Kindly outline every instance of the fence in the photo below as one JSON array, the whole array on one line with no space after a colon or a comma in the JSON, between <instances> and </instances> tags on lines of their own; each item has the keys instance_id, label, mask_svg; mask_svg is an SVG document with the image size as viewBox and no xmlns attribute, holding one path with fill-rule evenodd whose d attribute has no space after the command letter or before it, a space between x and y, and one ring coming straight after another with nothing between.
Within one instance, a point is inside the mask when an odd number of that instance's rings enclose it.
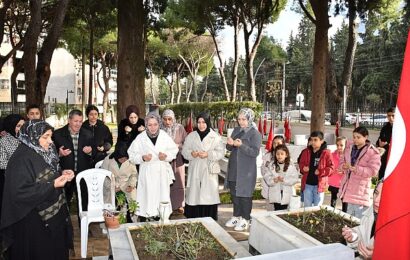
<instances>
[{"instance_id":1,"label":"fence","mask_svg":"<svg viewBox=\"0 0 410 260\"><path fill-rule=\"evenodd\" d=\"M338 120L342 125L346 127L355 125L357 120L361 126L362 125L371 128L381 128L387 121L386 112L389 107L385 107L381 105L370 105L362 103L347 103L344 119L343 121L343 109L342 105L326 105L325 120L325 124L335 125ZM302 109L300 114L297 112L300 108L291 105L287 106L281 111L281 107L269 105L264 105L264 112L262 113L262 117L272 118L272 111L274 116L275 120L283 120L286 116L290 116L290 114L299 114L299 118L291 118L291 120L297 120L303 122L309 123L311 115L311 106L306 104Z\"/></svg>"}]
</instances>

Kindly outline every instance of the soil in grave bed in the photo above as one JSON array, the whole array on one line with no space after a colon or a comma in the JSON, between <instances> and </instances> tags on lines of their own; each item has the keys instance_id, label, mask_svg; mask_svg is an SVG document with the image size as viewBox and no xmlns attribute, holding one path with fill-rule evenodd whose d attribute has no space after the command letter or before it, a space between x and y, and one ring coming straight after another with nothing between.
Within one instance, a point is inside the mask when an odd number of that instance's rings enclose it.
<instances>
[{"instance_id":1,"label":"soil in grave bed","mask_svg":"<svg viewBox=\"0 0 410 260\"><path fill-rule=\"evenodd\" d=\"M202 223L197 222L193 223L186 223L171 225L153 226L155 225L145 225L141 228L130 230L131 236L138 255L139 259L209 259L232 259L233 257L211 234Z\"/></svg>"},{"instance_id":2,"label":"soil in grave bed","mask_svg":"<svg viewBox=\"0 0 410 260\"><path fill-rule=\"evenodd\" d=\"M358 225L353 221L348 220L337 214L331 211L325 209L321 209L316 211L294 213L279 215L277 216L291 224L297 228L325 244L334 243L339 243L346 244L346 243L341 233L344 226L353 227Z\"/></svg>"}]
</instances>

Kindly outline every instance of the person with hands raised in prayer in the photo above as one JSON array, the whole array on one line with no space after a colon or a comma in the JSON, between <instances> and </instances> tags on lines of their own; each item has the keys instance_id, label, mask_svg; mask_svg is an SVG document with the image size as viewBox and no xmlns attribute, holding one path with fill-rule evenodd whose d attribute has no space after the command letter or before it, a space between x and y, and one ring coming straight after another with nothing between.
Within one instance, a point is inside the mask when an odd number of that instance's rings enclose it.
<instances>
[{"instance_id":1,"label":"person with hands raised in prayer","mask_svg":"<svg viewBox=\"0 0 410 260\"><path fill-rule=\"evenodd\" d=\"M219 189L218 174L221 172L219 162L224 156L225 149L223 143L219 134L212 129L209 113L200 113L196 119L196 130L190 133L185 140L182 150L182 155L189 161L187 187L186 196L185 215L187 218L206 217L211 217L216 221L218 217L218 204L220 203L219 194Z\"/></svg>"},{"instance_id":2,"label":"person with hands raised in prayer","mask_svg":"<svg viewBox=\"0 0 410 260\"><path fill-rule=\"evenodd\" d=\"M226 149L232 152L231 153L229 158L227 174L226 178L232 199L233 203L233 216L224 226L233 227L237 231L243 231L248 228L252 206L252 196L255 188L257 172L256 163L256 159L260 151L262 138L260 133L257 130L253 122L254 118L254 112L248 108L244 108L239 111L237 119L239 126L235 128L230 138L228 136Z\"/></svg>"},{"instance_id":3,"label":"person with hands raised in prayer","mask_svg":"<svg viewBox=\"0 0 410 260\"><path fill-rule=\"evenodd\" d=\"M364 212L360 222L359 226L352 228L346 226L342 228L342 234L347 243L348 246L352 248L357 250L361 257L365 259L371 259L373 254L374 240L376 222L377 218L383 185L383 183L379 182L376 187L374 191L373 198L373 204Z\"/></svg>"},{"instance_id":4,"label":"person with hands raised in prayer","mask_svg":"<svg viewBox=\"0 0 410 260\"><path fill-rule=\"evenodd\" d=\"M69 259L69 249L73 248L72 229L65 195L63 189L69 182L73 181L74 174L72 170L60 170L59 158L51 138L53 134L53 128L46 122L39 120L32 120L24 123L20 131L19 139L21 143L10 159L6 171L6 178L0 231L4 245L8 252L8 259L14 260L27 259Z\"/></svg>"},{"instance_id":5,"label":"person with hands raised in prayer","mask_svg":"<svg viewBox=\"0 0 410 260\"><path fill-rule=\"evenodd\" d=\"M170 202L170 186L173 182L174 178L174 174L170 162L175 159L178 152L178 147L169 135L164 131L160 129L161 117L155 112L150 112L145 118L145 124L146 130L137 136L128 149L129 160L131 163L140 165L137 188L137 202L139 206L136 213L142 222L152 218L158 218L159 214L158 209L160 202Z\"/></svg>"},{"instance_id":6,"label":"person with hands raised in prayer","mask_svg":"<svg viewBox=\"0 0 410 260\"><path fill-rule=\"evenodd\" d=\"M55 131L53 138L55 145L58 149L60 158L60 162L62 169L71 169L76 175L80 172L89 169L93 167L93 139L92 132L86 129L81 127L83 122L83 116L80 110L75 109L70 111L67 125ZM86 211L88 202L87 188L84 179L80 183L82 202L82 209ZM70 202L74 192L77 192L75 182L65 186L66 194L68 204Z\"/></svg>"}]
</instances>

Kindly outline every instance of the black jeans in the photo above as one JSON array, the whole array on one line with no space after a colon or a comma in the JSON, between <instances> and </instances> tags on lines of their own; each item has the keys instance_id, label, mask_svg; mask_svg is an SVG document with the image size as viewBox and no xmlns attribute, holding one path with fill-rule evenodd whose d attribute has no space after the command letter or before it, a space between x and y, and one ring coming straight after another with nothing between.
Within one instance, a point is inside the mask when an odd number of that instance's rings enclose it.
<instances>
[{"instance_id":1,"label":"black jeans","mask_svg":"<svg viewBox=\"0 0 410 260\"><path fill-rule=\"evenodd\" d=\"M336 208L337 199L337 195L339 190L339 188L333 186L329 186L328 189L329 192L331 192L331 198L330 205L335 208Z\"/></svg>"},{"instance_id":2,"label":"black jeans","mask_svg":"<svg viewBox=\"0 0 410 260\"><path fill-rule=\"evenodd\" d=\"M250 220L250 215L252 208L252 197L240 197L236 196L236 182L233 182L229 181L228 183L233 204L233 216L237 217L241 217L247 220Z\"/></svg>"}]
</instances>

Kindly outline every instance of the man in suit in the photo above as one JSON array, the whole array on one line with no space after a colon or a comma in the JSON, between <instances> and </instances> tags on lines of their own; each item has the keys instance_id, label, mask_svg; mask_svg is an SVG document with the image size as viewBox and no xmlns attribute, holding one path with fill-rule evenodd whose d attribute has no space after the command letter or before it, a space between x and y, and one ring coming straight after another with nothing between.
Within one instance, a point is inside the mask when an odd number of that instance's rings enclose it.
<instances>
[{"instance_id":1,"label":"man in suit","mask_svg":"<svg viewBox=\"0 0 410 260\"><path fill-rule=\"evenodd\" d=\"M80 110L75 109L70 111L67 125L55 131L53 137L55 145L58 150L60 158L60 164L63 170L70 169L74 171L75 175L82 171L92 168L92 162L93 164L92 156L93 152L92 148L93 140L92 134L89 130L82 128L83 116ZM88 200L86 184L81 182L82 206L83 210L86 210ZM77 192L75 181L66 187L66 196L68 204L70 202L74 192Z\"/></svg>"}]
</instances>

